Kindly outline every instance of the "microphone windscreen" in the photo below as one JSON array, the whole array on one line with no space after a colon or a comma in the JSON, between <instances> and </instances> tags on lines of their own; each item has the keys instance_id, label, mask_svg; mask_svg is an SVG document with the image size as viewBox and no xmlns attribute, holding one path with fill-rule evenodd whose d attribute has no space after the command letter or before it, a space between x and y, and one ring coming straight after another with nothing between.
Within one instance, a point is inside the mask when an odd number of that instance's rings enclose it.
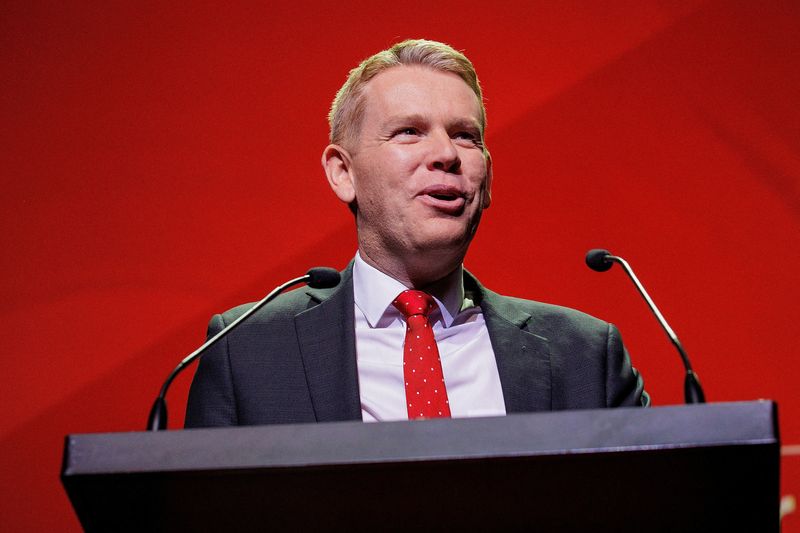
<instances>
[{"instance_id":1,"label":"microphone windscreen","mask_svg":"<svg viewBox=\"0 0 800 533\"><path fill-rule=\"evenodd\" d=\"M602 249L592 249L587 252L585 259L585 261L588 267L598 272L604 272L610 269L613 265L613 261L606 259L606 257L611 255L609 251Z\"/></svg>"},{"instance_id":2,"label":"microphone windscreen","mask_svg":"<svg viewBox=\"0 0 800 533\"><path fill-rule=\"evenodd\" d=\"M332 288L339 284L341 277L339 272L333 268L325 267L316 267L309 270L307 274L309 277L307 285L313 288Z\"/></svg>"}]
</instances>

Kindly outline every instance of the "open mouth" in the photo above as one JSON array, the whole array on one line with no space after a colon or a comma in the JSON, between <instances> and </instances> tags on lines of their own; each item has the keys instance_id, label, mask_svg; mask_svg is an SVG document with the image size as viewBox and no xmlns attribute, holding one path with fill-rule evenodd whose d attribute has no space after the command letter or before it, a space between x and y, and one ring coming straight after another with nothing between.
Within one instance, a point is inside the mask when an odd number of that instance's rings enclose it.
<instances>
[{"instance_id":1,"label":"open mouth","mask_svg":"<svg viewBox=\"0 0 800 533\"><path fill-rule=\"evenodd\" d=\"M463 211L466 201L465 196L460 190L455 187L440 185L434 185L423 190L419 196L427 205L441 212L451 215L460 215Z\"/></svg>"},{"instance_id":2,"label":"open mouth","mask_svg":"<svg viewBox=\"0 0 800 533\"><path fill-rule=\"evenodd\" d=\"M438 200L449 201L455 200L461 196L454 193L448 193L428 193L428 196Z\"/></svg>"}]
</instances>

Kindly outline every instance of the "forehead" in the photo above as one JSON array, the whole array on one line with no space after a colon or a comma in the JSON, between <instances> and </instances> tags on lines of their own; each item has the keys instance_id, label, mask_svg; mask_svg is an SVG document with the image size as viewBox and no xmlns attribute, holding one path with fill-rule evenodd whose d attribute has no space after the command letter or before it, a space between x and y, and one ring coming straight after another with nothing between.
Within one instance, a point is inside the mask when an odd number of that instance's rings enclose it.
<instances>
[{"instance_id":1,"label":"forehead","mask_svg":"<svg viewBox=\"0 0 800 533\"><path fill-rule=\"evenodd\" d=\"M457 74L421 66L411 66L401 65L385 70L377 75L365 85L363 97L365 123L383 121L410 115L427 116L452 120L480 122L480 103L477 96L472 90Z\"/></svg>"}]
</instances>

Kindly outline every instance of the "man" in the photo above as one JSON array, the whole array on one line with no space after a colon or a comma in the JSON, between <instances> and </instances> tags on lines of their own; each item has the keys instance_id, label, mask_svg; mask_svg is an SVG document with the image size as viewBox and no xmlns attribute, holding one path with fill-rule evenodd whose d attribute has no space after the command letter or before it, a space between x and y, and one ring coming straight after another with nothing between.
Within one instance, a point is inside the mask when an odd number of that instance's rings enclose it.
<instances>
[{"instance_id":1,"label":"man","mask_svg":"<svg viewBox=\"0 0 800 533\"><path fill-rule=\"evenodd\" d=\"M569 309L497 295L481 286L461 265L484 210L491 204L492 160L484 144L485 114L478 78L468 58L446 45L429 40L404 41L365 60L353 70L335 98L330 115L331 141L321 159L332 191L355 215L359 249L337 288L297 290L282 296L257 313L202 358L191 389L186 419L186 427L359 420L372 421L454 416L487 416L529 411L648 405L649 399L614 326ZM242 306L213 318L209 330L212 335L250 307Z\"/></svg>"}]
</instances>

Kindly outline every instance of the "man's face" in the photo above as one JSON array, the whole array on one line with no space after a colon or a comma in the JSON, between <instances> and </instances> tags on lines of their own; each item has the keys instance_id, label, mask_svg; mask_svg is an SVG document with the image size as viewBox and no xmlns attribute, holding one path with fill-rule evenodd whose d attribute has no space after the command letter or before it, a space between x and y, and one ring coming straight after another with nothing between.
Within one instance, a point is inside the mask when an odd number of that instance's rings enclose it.
<instances>
[{"instance_id":1,"label":"man's face","mask_svg":"<svg viewBox=\"0 0 800 533\"><path fill-rule=\"evenodd\" d=\"M454 74L423 67L399 66L384 71L368 82L363 93L364 114L357 140L349 149L350 165L348 174L358 208L357 221L360 249L376 262L416 254L452 256L461 260L477 227L482 211L490 204L491 167L483 149L480 126L480 105L477 97L463 80Z\"/></svg>"}]
</instances>

